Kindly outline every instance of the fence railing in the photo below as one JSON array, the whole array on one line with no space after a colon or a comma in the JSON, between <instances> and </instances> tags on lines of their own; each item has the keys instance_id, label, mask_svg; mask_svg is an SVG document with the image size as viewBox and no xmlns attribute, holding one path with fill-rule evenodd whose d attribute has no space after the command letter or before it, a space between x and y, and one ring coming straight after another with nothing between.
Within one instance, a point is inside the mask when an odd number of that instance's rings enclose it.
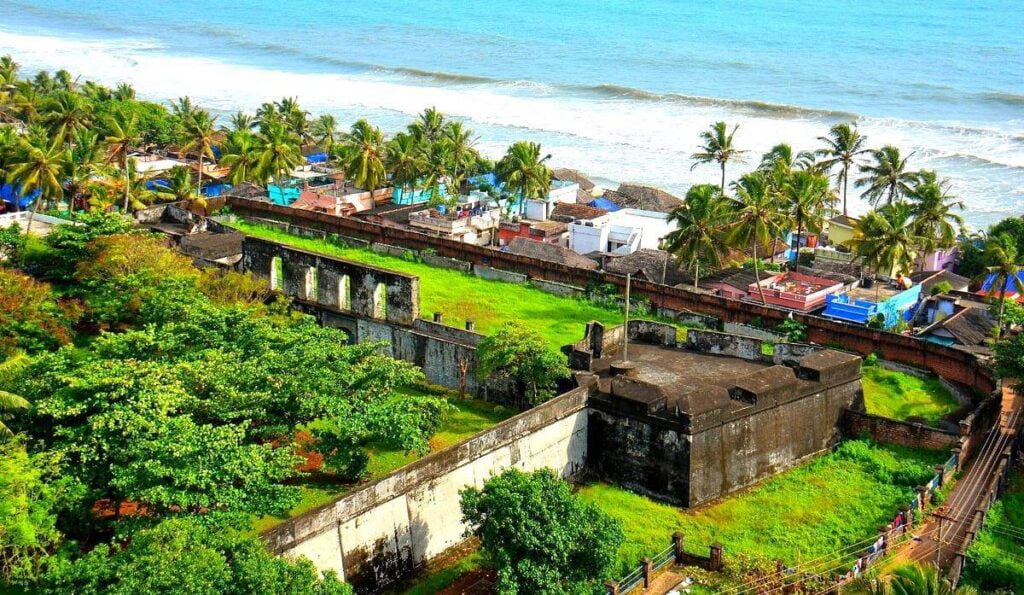
<instances>
[{"instance_id":1,"label":"fence railing","mask_svg":"<svg viewBox=\"0 0 1024 595\"><path fill-rule=\"evenodd\" d=\"M607 595L627 595L639 588L647 589L657 573L668 566L674 564L699 566L711 571L719 571L722 567L722 546L716 543L709 546L709 553L707 557L685 552L684 537L681 532L677 532L672 535L671 543L664 549L650 557L639 561L639 566L617 581L607 581L605 585Z\"/></svg>"}]
</instances>

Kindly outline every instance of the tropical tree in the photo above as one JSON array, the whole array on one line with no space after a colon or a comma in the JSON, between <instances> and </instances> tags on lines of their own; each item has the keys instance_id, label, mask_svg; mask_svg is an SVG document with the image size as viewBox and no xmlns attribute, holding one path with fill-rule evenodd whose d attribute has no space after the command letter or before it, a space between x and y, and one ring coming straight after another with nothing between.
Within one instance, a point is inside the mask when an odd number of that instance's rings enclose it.
<instances>
[{"instance_id":1,"label":"tropical tree","mask_svg":"<svg viewBox=\"0 0 1024 595\"><path fill-rule=\"evenodd\" d=\"M453 206L457 203L458 189L450 169L453 160L451 146L444 142L425 144L424 165L423 171L424 179L424 187L430 196L429 201L430 206L436 206L442 204ZM443 187L446 193L442 196L441 191Z\"/></svg>"},{"instance_id":2,"label":"tropical tree","mask_svg":"<svg viewBox=\"0 0 1024 595\"><path fill-rule=\"evenodd\" d=\"M258 179L257 170L259 155L260 139L245 127L228 132L222 150L221 164L229 168L228 180L231 184L236 185Z\"/></svg>"},{"instance_id":3,"label":"tropical tree","mask_svg":"<svg viewBox=\"0 0 1024 595\"><path fill-rule=\"evenodd\" d=\"M983 259L986 264L986 271L990 282L988 292L991 297L998 293L999 305L997 319L996 340L1001 339L1005 306L1005 297L1008 289L1015 293L1024 294L1024 282L1021 278L1021 256L1013 239L1008 234L999 234L989 238L986 243Z\"/></svg>"},{"instance_id":4,"label":"tropical tree","mask_svg":"<svg viewBox=\"0 0 1024 595\"><path fill-rule=\"evenodd\" d=\"M469 487L459 493L464 522L480 540L482 552L498 572L496 591L501 595L521 593L573 593L594 592L594 582L605 577L611 569L624 538L620 523L592 503L588 503L573 493L571 486L548 468L527 473L512 469L488 479L481 488ZM581 588L590 583L590 589Z\"/></svg>"},{"instance_id":5,"label":"tropical tree","mask_svg":"<svg viewBox=\"0 0 1024 595\"><path fill-rule=\"evenodd\" d=\"M781 193L783 208L797 224L796 244L793 267L798 264L798 257L801 240L804 231L820 231L823 222L825 206L829 203L831 195L827 176L803 170L794 171L785 182Z\"/></svg>"},{"instance_id":6,"label":"tropical tree","mask_svg":"<svg viewBox=\"0 0 1024 595\"><path fill-rule=\"evenodd\" d=\"M694 288L698 288L701 264L712 268L721 266L722 260L728 248L728 228L733 211L729 201L724 198L718 188L709 184L691 186L684 199L683 204L677 207L669 214L668 221L675 225L675 229L665 236L663 243L663 249L672 254L694 274Z\"/></svg>"},{"instance_id":7,"label":"tropical tree","mask_svg":"<svg viewBox=\"0 0 1024 595\"><path fill-rule=\"evenodd\" d=\"M235 131L246 131L250 132L256 127L258 123L255 117L247 113L239 111L231 115L228 119L228 125L221 125L221 131L227 133Z\"/></svg>"},{"instance_id":8,"label":"tropical tree","mask_svg":"<svg viewBox=\"0 0 1024 595\"><path fill-rule=\"evenodd\" d=\"M19 80L14 82L14 87L11 102L14 112L18 118L28 124L34 123L39 117L39 109L43 101L43 96L32 82L25 80Z\"/></svg>"},{"instance_id":9,"label":"tropical tree","mask_svg":"<svg viewBox=\"0 0 1024 595\"><path fill-rule=\"evenodd\" d=\"M128 213L131 187L131 172L129 156L132 148L139 143L141 137L138 126L138 119L134 112L120 111L114 112L106 124L108 135L105 141L109 149L108 162L116 161L120 163L122 173L125 179L124 189L124 212Z\"/></svg>"},{"instance_id":10,"label":"tropical tree","mask_svg":"<svg viewBox=\"0 0 1024 595\"><path fill-rule=\"evenodd\" d=\"M454 121L446 123L443 133L443 140L450 148L452 163L452 170L453 184L458 188L462 179L460 172L464 176L466 170L478 154L474 148L476 142L472 130L465 128L462 122Z\"/></svg>"},{"instance_id":11,"label":"tropical tree","mask_svg":"<svg viewBox=\"0 0 1024 595\"><path fill-rule=\"evenodd\" d=\"M525 211L525 202L528 198L546 196L550 189L552 174L546 163L550 158L551 154L541 157L541 144L528 141L518 141L509 147L505 155L496 165L496 172L499 180L506 184L520 199L520 216Z\"/></svg>"},{"instance_id":12,"label":"tropical tree","mask_svg":"<svg viewBox=\"0 0 1024 595\"><path fill-rule=\"evenodd\" d=\"M39 195L34 202L26 230L26 235L30 232L33 220L43 202L59 200L63 195L63 187L61 181L61 173L68 155L59 138L55 138L51 141L44 136L30 135L21 142L19 153L11 165L10 177L19 188L23 196L39 191Z\"/></svg>"},{"instance_id":13,"label":"tropical tree","mask_svg":"<svg viewBox=\"0 0 1024 595\"><path fill-rule=\"evenodd\" d=\"M831 127L827 136L819 137L818 140L825 143L825 147L816 152L825 158L821 165L827 170L835 170L836 185L842 187L843 215L847 215L847 193L850 170L854 165L858 156L870 151L864 147L867 138L859 133L855 123L840 123Z\"/></svg>"},{"instance_id":14,"label":"tropical tree","mask_svg":"<svg viewBox=\"0 0 1024 595\"><path fill-rule=\"evenodd\" d=\"M854 251L863 261L877 273L889 275L895 272L905 272L910 270L917 256L917 250L921 243L921 238L915 234L910 206L904 203L892 203L867 213L856 225L851 243ZM878 288L876 284L876 299Z\"/></svg>"},{"instance_id":15,"label":"tropical tree","mask_svg":"<svg viewBox=\"0 0 1024 595\"><path fill-rule=\"evenodd\" d=\"M5 425L4 421L8 421L13 414L27 410L30 406L29 402L21 396L3 389L10 387L12 379L16 377L27 367L31 360L24 352L15 352L0 364L0 441L13 435L12 431Z\"/></svg>"},{"instance_id":16,"label":"tropical tree","mask_svg":"<svg viewBox=\"0 0 1024 595\"><path fill-rule=\"evenodd\" d=\"M65 90L56 93L48 98L42 105L43 121L49 128L52 134L60 139L62 143L69 144L77 132L84 129L92 123L92 108L80 94Z\"/></svg>"},{"instance_id":17,"label":"tropical tree","mask_svg":"<svg viewBox=\"0 0 1024 595\"><path fill-rule=\"evenodd\" d=\"M954 211L964 209L963 202L948 194L946 182L938 180L934 171L923 171L918 174L920 179L907 195L914 220L915 234L922 238L922 248L927 251L933 251L940 248L947 249L956 245L958 236L964 228L963 218Z\"/></svg>"},{"instance_id":18,"label":"tropical tree","mask_svg":"<svg viewBox=\"0 0 1024 595\"><path fill-rule=\"evenodd\" d=\"M206 198L200 195L198 185L192 181L191 170L184 166L178 166L171 169L166 176L166 180L155 183L155 192L156 196L165 200L177 202L184 202L191 211L195 206L205 210L208 204Z\"/></svg>"},{"instance_id":19,"label":"tropical tree","mask_svg":"<svg viewBox=\"0 0 1024 595\"><path fill-rule=\"evenodd\" d=\"M911 563L900 566L890 576L861 581L862 585L854 587L854 592L872 595L978 595L978 590L971 586L963 585L954 588L951 583L940 575L938 568L930 564Z\"/></svg>"},{"instance_id":20,"label":"tropical tree","mask_svg":"<svg viewBox=\"0 0 1024 595\"><path fill-rule=\"evenodd\" d=\"M426 162L423 153L422 148L411 134L400 132L393 137L386 145L386 167L391 172L393 185L403 189L409 188L411 196L415 196L416 186L426 167Z\"/></svg>"},{"instance_id":21,"label":"tropical tree","mask_svg":"<svg viewBox=\"0 0 1024 595\"><path fill-rule=\"evenodd\" d=\"M779 171L786 176L790 175L794 170L801 169L809 169L808 166L814 163L814 158L813 153L806 151L795 152L791 145L787 143L779 143L771 148L768 152L763 155L760 163L757 169L761 171Z\"/></svg>"},{"instance_id":22,"label":"tropical tree","mask_svg":"<svg viewBox=\"0 0 1024 595\"><path fill-rule=\"evenodd\" d=\"M336 118L330 114L323 114L312 124L311 131L314 138L323 148L327 153L331 153L339 138L338 129L338 124Z\"/></svg>"},{"instance_id":23,"label":"tropical tree","mask_svg":"<svg viewBox=\"0 0 1024 595\"><path fill-rule=\"evenodd\" d=\"M868 200L872 206L877 206L882 199L888 204L898 201L912 190L913 185L916 181L918 174L907 169L907 162L912 154L902 158L898 148L888 144L880 149L871 151L872 162L860 166L859 171L866 175L855 182L855 187L865 187L862 196Z\"/></svg>"},{"instance_id":24,"label":"tropical tree","mask_svg":"<svg viewBox=\"0 0 1024 595\"><path fill-rule=\"evenodd\" d=\"M720 193L724 196L725 190L726 165L730 161L741 161L741 155L747 151L737 149L734 144L734 135L738 129L738 125L734 126L730 132L727 125L723 120L713 124L710 129L699 133L702 143L697 152L690 156L695 162L691 167L691 171L700 165L711 163L717 163L721 171Z\"/></svg>"},{"instance_id":25,"label":"tropical tree","mask_svg":"<svg viewBox=\"0 0 1024 595\"><path fill-rule=\"evenodd\" d=\"M113 98L120 101L125 101L134 100L136 97L136 91L129 83L123 82L117 85L113 92Z\"/></svg>"},{"instance_id":26,"label":"tropical tree","mask_svg":"<svg viewBox=\"0 0 1024 595\"><path fill-rule=\"evenodd\" d=\"M110 171L92 180L88 187L88 203L91 210L108 211L121 200L124 214L142 209L151 204L156 196L149 186L150 178L146 176L138 174L134 160L128 160L126 169Z\"/></svg>"},{"instance_id":27,"label":"tropical tree","mask_svg":"<svg viewBox=\"0 0 1024 595\"><path fill-rule=\"evenodd\" d=\"M192 119L193 115L201 108L194 104L189 96L184 96L170 102L171 111L183 127L187 121Z\"/></svg>"},{"instance_id":28,"label":"tropical tree","mask_svg":"<svg viewBox=\"0 0 1024 595\"><path fill-rule=\"evenodd\" d=\"M80 130L74 137L68 150L68 157L64 162L63 175L65 195L69 198L71 210L84 207L87 190L104 158L103 151L103 145L98 134L91 130Z\"/></svg>"},{"instance_id":29,"label":"tropical tree","mask_svg":"<svg viewBox=\"0 0 1024 595\"><path fill-rule=\"evenodd\" d=\"M419 141L429 144L433 144L439 142L444 134L445 120L444 115L434 107L430 107L425 109L418 117L419 118L408 126L408 130L411 135Z\"/></svg>"},{"instance_id":30,"label":"tropical tree","mask_svg":"<svg viewBox=\"0 0 1024 595\"><path fill-rule=\"evenodd\" d=\"M779 207L776 198L771 192L766 174L762 172L755 172L743 176L734 184L734 188L738 205L735 222L729 233L729 239L734 245L751 247L755 277L762 303L767 304L760 282L758 248L778 238L784 231L788 223L788 217Z\"/></svg>"},{"instance_id":31,"label":"tropical tree","mask_svg":"<svg viewBox=\"0 0 1024 595\"><path fill-rule=\"evenodd\" d=\"M387 180L387 172L385 164L386 154L383 134L380 129L371 125L366 119L360 119L353 124L349 132L344 135L342 139L345 175L351 177L357 186L369 190L372 200L376 189L384 185Z\"/></svg>"},{"instance_id":32,"label":"tropical tree","mask_svg":"<svg viewBox=\"0 0 1024 595\"><path fill-rule=\"evenodd\" d=\"M198 157L198 178L197 189L201 194L204 168L204 158L208 156L211 160L214 158L213 147L216 137L214 125L216 118L204 110L198 109L192 113L191 117L183 122L183 137L185 141L184 151L191 151L196 153Z\"/></svg>"},{"instance_id":33,"label":"tropical tree","mask_svg":"<svg viewBox=\"0 0 1024 595\"><path fill-rule=\"evenodd\" d=\"M260 134L256 170L263 180L270 180L277 184L281 184L281 177L303 163L303 158L299 145L299 139L286 128L283 123L270 121L263 126Z\"/></svg>"},{"instance_id":34,"label":"tropical tree","mask_svg":"<svg viewBox=\"0 0 1024 595\"><path fill-rule=\"evenodd\" d=\"M570 373L563 355L550 349L542 337L536 332L514 321L506 323L497 331L480 342L477 351L477 375L482 380L494 378L512 381L521 387L530 405L538 405L554 396L558 381L568 377Z\"/></svg>"}]
</instances>

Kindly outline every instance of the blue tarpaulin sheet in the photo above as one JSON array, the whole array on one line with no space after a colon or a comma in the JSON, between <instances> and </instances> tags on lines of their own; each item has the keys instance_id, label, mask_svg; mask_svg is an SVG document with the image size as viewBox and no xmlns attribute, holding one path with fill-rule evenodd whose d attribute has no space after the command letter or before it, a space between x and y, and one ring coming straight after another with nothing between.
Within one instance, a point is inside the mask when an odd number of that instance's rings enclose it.
<instances>
[{"instance_id":1,"label":"blue tarpaulin sheet","mask_svg":"<svg viewBox=\"0 0 1024 595\"><path fill-rule=\"evenodd\" d=\"M613 212L621 209L621 207L615 203L603 197L600 197L588 203L588 206L604 209L610 212Z\"/></svg>"},{"instance_id":2,"label":"blue tarpaulin sheet","mask_svg":"<svg viewBox=\"0 0 1024 595\"><path fill-rule=\"evenodd\" d=\"M23 196L19 185L5 184L0 188L0 196L5 204L15 207L15 202L17 199L17 209L24 209L30 205L42 192L38 190Z\"/></svg>"}]
</instances>

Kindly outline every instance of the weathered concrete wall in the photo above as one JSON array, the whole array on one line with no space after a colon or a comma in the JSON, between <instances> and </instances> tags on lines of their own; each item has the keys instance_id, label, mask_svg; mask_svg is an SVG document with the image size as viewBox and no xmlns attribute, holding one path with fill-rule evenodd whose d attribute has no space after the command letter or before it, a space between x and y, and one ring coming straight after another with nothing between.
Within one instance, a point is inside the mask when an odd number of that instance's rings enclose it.
<instances>
[{"instance_id":1,"label":"weathered concrete wall","mask_svg":"<svg viewBox=\"0 0 1024 595\"><path fill-rule=\"evenodd\" d=\"M401 258L412 251L406 248L380 243L374 243L370 245L371 250L379 254L388 255Z\"/></svg>"},{"instance_id":2,"label":"weathered concrete wall","mask_svg":"<svg viewBox=\"0 0 1024 595\"><path fill-rule=\"evenodd\" d=\"M468 486L481 486L486 479L509 468L528 470L549 467L566 478L582 470L586 460L587 442L586 388L579 388L503 422L457 445L419 460L330 504L313 510L268 531L263 536L273 551L280 554L307 557L323 570L335 570L361 592L373 592L411 573L415 568L465 539L465 527L461 521L458 491Z\"/></svg>"},{"instance_id":3,"label":"weathered concrete wall","mask_svg":"<svg viewBox=\"0 0 1024 595\"><path fill-rule=\"evenodd\" d=\"M419 281L416 277L317 254L246 236L243 242L243 269L261 277L269 278L272 285L291 297L351 312L356 316L386 320L395 324L412 325L419 315ZM281 279L277 279L276 259L280 259Z\"/></svg>"},{"instance_id":4,"label":"weathered concrete wall","mask_svg":"<svg viewBox=\"0 0 1024 595\"><path fill-rule=\"evenodd\" d=\"M489 280L521 284L526 282L528 278L526 275L482 265L473 265L473 274L481 278Z\"/></svg>"},{"instance_id":5,"label":"weathered concrete wall","mask_svg":"<svg viewBox=\"0 0 1024 595\"><path fill-rule=\"evenodd\" d=\"M530 285L544 292L563 297L582 297L586 292L581 288L566 284L552 281L547 281L540 279L530 279Z\"/></svg>"},{"instance_id":6,"label":"weathered concrete wall","mask_svg":"<svg viewBox=\"0 0 1024 595\"><path fill-rule=\"evenodd\" d=\"M429 265L448 269L457 270L466 273L472 272L472 264L468 262L452 258L428 254L421 254L421 258L423 262Z\"/></svg>"},{"instance_id":7,"label":"weathered concrete wall","mask_svg":"<svg viewBox=\"0 0 1024 595\"><path fill-rule=\"evenodd\" d=\"M869 436L873 441L915 448L930 449L951 448L959 446L961 437L959 432L951 432L922 424L899 421L858 411L845 410L841 420L842 435L851 438L857 438L863 435Z\"/></svg>"}]
</instances>

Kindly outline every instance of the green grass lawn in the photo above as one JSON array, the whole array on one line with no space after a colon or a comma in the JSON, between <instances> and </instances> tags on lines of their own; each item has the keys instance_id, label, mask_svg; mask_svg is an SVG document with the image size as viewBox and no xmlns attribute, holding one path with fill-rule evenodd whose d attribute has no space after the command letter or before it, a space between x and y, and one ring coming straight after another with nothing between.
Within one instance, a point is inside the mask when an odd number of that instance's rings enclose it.
<instances>
[{"instance_id":1,"label":"green grass lawn","mask_svg":"<svg viewBox=\"0 0 1024 595\"><path fill-rule=\"evenodd\" d=\"M448 400L454 409L446 416L439 430L430 440L431 451L435 452L451 446L476 434L515 414L512 409L479 400L459 399L454 395ZM327 486L311 484L301 486L302 500L284 516L264 516L253 521L253 532L260 533L288 519L330 502L358 485L339 485ZM371 443L369 447L369 458L366 482L375 480L419 458L416 454L382 447ZM401 390L408 394L422 393L421 388L407 387Z\"/></svg>"},{"instance_id":2,"label":"green grass lawn","mask_svg":"<svg viewBox=\"0 0 1024 595\"><path fill-rule=\"evenodd\" d=\"M973 585L987 593L998 590L1009 593L1024 593L1024 473L1019 470L1012 474L1009 487L992 507L986 517L984 528L969 549L963 576L966 583Z\"/></svg>"},{"instance_id":3,"label":"green grass lawn","mask_svg":"<svg viewBox=\"0 0 1024 595\"><path fill-rule=\"evenodd\" d=\"M723 546L727 564L747 564L781 559L791 564L824 555L873 536L879 525L891 520L900 506L913 499L914 487L931 478L933 466L943 461L947 453L877 445L858 440L845 443L835 451L766 481L751 489L697 509L685 510L663 504L614 486L598 483L581 487L579 494L622 522L626 540L620 551L620 575L633 568L643 557L650 556L668 547L673 531L684 532L688 552L706 555L709 544L719 541Z\"/></svg>"},{"instance_id":4,"label":"green grass lawn","mask_svg":"<svg viewBox=\"0 0 1024 595\"><path fill-rule=\"evenodd\" d=\"M451 565L437 570L418 578L414 578L415 583L411 588L397 591L406 595L430 595L450 586L464 575L479 568L482 562L482 557L478 552L474 552Z\"/></svg>"},{"instance_id":5,"label":"green grass lawn","mask_svg":"<svg viewBox=\"0 0 1024 595\"><path fill-rule=\"evenodd\" d=\"M553 348L581 340L587 322L594 320L611 325L622 324L622 311L605 307L584 300L555 296L525 285L485 280L472 275L376 253L368 249L341 247L325 240L300 237L275 229L239 221L230 224L246 234L307 250L418 276L420 280L420 308L422 316L427 317L434 312L443 312L447 324L461 327L468 318L474 321L479 333L490 334L506 321L515 320L540 333Z\"/></svg>"},{"instance_id":6,"label":"green grass lawn","mask_svg":"<svg viewBox=\"0 0 1024 595\"><path fill-rule=\"evenodd\" d=\"M912 416L924 418L929 424L934 425L945 416L958 410L961 406L952 394L934 376L923 378L900 372L890 370L877 366L864 366L862 373L862 382L867 412L897 420L904 420Z\"/></svg>"}]
</instances>

